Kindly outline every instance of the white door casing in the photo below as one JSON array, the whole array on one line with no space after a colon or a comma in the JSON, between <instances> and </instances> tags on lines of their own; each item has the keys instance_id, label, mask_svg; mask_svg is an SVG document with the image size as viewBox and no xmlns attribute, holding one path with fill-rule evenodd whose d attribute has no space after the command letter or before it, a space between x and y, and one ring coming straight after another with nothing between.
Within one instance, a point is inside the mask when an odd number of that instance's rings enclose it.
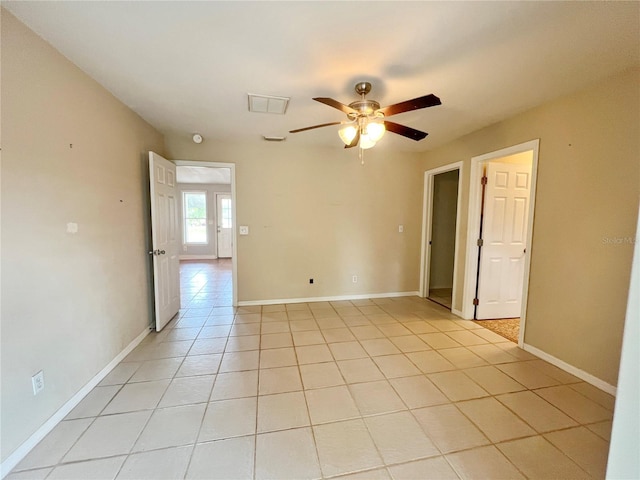
<instances>
[{"instance_id":1,"label":"white door casing","mask_svg":"<svg viewBox=\"0 0 640 480\"><path fill-rule=\"evenodd\" d=\"M231 258L233 253L233 220L231 202L232 202L230 194L216 194L216 202L217 234L217 258Z\"/></svg>"},{"instance_id":2,"label":"white door casing","mask_svg":"<svg viewBox=\"0 0 640 480\"><path fill-rule=\"evenodd\" d=\"M531 165L491 162L486 165L487 184L486 188L482 232L483 243L479 267L477 319L513 318L519 317L521 312L526 250L530 192L531 184Z\"/></svg>"},{"instance_id":3,"label":"white door casing","mask_svg":"<svg viewBox=\"0 0 640 480\"><path fill-rule=\"evenodd\" d=\"M155 313L155 325L156 331L160 331L178 312L180 307L179 274L179 253L180 239L178 209L178 190L176 184L176 168L174 164L153 152L149 152L151 223L152 252L153 260L154 297Z\"/></svg>"},{"instance_id":4,"label":"white door casing","mask_svg":"<svg viewBox=\"0 0 640 480\"><path fill-rule=\"evenodd\" d=\"M425 171L424 177L423 208L420 272L420 283L419 292L422 297L428 296L430 282L429 275L431 259L431 251L429 243L432 233L433 199L434 176L454 170L459 170L458 193L456 211L456 230L454 250L454 266L452 296L452 312L458 316L463 317L462 311L456 310L457 300L457 287L458 281L457 270L459 239L461 221L462 201L462 197L461 193L463 186L462 182L463 178L463 170L464 166L463 162L457 162Z\"/></svg>"}]
</instances>

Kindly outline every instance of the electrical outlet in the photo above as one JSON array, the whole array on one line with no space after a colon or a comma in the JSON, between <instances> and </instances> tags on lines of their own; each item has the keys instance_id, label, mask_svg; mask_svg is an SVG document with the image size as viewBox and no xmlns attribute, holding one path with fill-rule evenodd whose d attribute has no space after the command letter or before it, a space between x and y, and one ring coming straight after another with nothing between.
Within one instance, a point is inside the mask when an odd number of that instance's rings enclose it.
<instances>
[{"instance_id":1,"label":"electrical outlet","mask_svg":"<svg viewBox=\"0 0 640 480\"><path fill-rule=\"evenodd\" d=\"M32 376L32 384L34 396L38 394L43 390L44 390L44 374L42 370Z\"/></svg>"},{"instance_id":2,"label":"electrical outlet","mask_svg":"<svg viewBox=\"0 0 640 480\"><path fill-rule=\"evenodd\" d=\"M357 275L353 275L352 277L352 281L353 283L357 283L358 281L358 277Z\"/></svg>"},{"instance_id":3,"label":"electrical outlet","mask_svg":"<svg viewBox=\"0 0 640 480\"><path fill-rule=\"evenodd\" d=\"M403 225L399 225L398 227L398 231L399 233L403 233L404 231L404 227Z\"/></svg>"}]
</instances>

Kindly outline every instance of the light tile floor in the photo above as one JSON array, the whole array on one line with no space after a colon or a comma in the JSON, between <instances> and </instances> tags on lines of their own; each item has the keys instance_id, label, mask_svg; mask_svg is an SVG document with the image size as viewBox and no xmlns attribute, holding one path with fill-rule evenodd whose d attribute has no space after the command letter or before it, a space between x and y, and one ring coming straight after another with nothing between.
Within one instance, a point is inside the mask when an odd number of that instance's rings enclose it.
<instances>
[{"instance_id":1,"label":"light tile floor","mask_svg":"<svg viewBox=\"0 0 640 480\"><path fill-rule=\"evenodd\" d=\"M182 264L181 271L184 310L161 333L152 333L87 396L16 468L6 479L297 479L344 478L358 479L539 478L604 478L614 398L524 351L503 338L471 322L459 320L442 307L416 297L231 308L230 261Z\"/></svg>"}]
</instances>

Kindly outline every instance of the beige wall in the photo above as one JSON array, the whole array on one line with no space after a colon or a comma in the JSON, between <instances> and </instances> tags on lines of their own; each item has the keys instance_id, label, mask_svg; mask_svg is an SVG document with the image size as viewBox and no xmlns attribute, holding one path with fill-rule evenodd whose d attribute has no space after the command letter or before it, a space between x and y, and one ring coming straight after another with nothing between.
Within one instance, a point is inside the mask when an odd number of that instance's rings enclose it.
<instances>
[{"instance_id":1,"label":"beige wall","mask_svg":"<svg viewBox=\"0 0 640 480\"><path fill-rule=\"evenodd\" d=\"M2 346L2 456L4 460L147 327L149 319L145 231L144 153L148 148L163 152L162 136L7 12L2 10L2 208ZM43 368L45 377L45 390L34 397L30 377ZM66 233L66 223L75 222L80 227L77 234Z\"/></svg>"},{"instance_id":2,"label":"beige wall","mask_svg":"<svg viewBox=\"0 0 640 480\"><path fill-rule=\"evenodd\" d=\"M258 145L219 143L208 141L196 146L188 137L166 136L168 158L235 163L237 186L237 225L249 225L251 235L238 237L238 301L251 301L415 291L419 288L419 277L422 195L422 184L417 155L390 153L381 148L369 150L365 155L365 166L361 165L356 152L342 149L336 133L336 148L302 148L286 142L277 144L265 142ZM352 275L359 275L358 284L352 283ZM397 231L400 224L404 225L404 234ZM309 278L314 278L314 285L309 285Z\"/></svg>"},{"instance_id":3,"label":"beige wall","mask_svg":"<svg viewBox=\"0 0 640 480\"><path fill-rule=\"evenodd\" d=\"M538 138L540 142L538 174L525 342L610 384L616 385L633 246L629 243L613 244L606 239L634 238L640 181L640 68L620 74L588 89L543 105L513 118L468 135L424 155L423 170L458 161L465 161L462 204L461 246L457 266L459 280L464 278L468 206L469 164L472 157ZM462 280L457 287L461 299Z\"/></svg>"}]
</instances>

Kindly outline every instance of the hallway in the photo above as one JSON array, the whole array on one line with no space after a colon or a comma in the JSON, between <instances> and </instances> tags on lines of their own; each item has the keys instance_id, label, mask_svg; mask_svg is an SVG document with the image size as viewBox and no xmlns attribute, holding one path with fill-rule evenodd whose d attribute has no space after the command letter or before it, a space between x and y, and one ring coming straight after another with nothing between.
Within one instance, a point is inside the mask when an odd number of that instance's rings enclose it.
<instances>
[{"instance_id":1,"label":"hallway","mask_svg":"<svg viewBox=\"0 0 640 480\"><path fill-rule=\"evenodd\" d=\"M192 260L180 262L180 281L181 303L182 309L190 309L220 307L225 306L229 307L233 305L232 264L232 259L217 259L204 261Z\"/></svg>"}]
</instances>

